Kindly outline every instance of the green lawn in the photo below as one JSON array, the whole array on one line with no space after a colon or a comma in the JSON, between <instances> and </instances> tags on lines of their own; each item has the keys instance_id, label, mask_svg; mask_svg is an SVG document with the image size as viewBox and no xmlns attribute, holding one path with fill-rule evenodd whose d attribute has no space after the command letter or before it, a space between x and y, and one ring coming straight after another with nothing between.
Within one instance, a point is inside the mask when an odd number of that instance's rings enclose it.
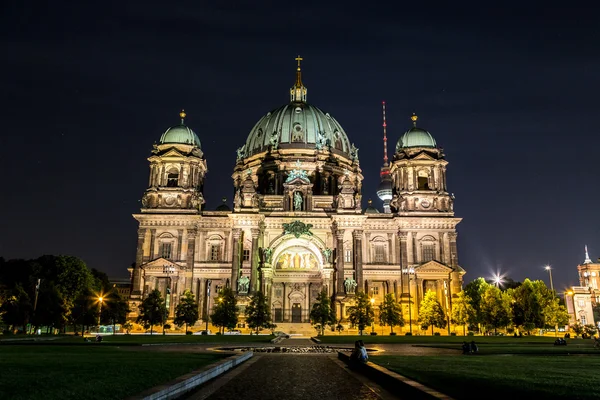
<instances>
[{"instance_id":1,"label":"green lawn","mask_svg":"<svg viewBox=\"0 0 600 400\"><path fill-rule=\"evenodd\" d=\"M175 335L168 335L157 334L153 335L104 335L102 344L123 345L162 344L173 343L197 344L214 343L221 343L226 344L235 343L268 343L274 337L270 335ZM55 344L76 344L89 345L81 337L67 336L50 337L40 336L14 336L3 338L0 335L0 345L16 343L10 340L13 339L20 339L17 343L30 343L34 339L36 344L54 345ZM94 336L90 336L90 340L94 340Z\"/></svg>"},{"instance_id":2,"label":"green lawn","mask_svg":"<svg viewBox=\"0 0 600 400\"><path fill-rule=\"evenodd\" d=\"M477 343L496 344L511 344L538 343L545 343L554 344L555 337L531 336L520 338L495 336L398 336L375 336L365 335L361 336L339 335L327 335L317 337L325 344L352 344L357 340L362 340L367 344L383 344L388 343L411 344L459 344L465 341L469 341L473 340ZM574 341L585 341L581 339L571 339ZM587 342L592 343L589 339Z\"/></svg>"},{"instance_id":3,"label":"green lawn","mask_svg":"<svg viewBox=\"0 0 600 400\"><path fill-rule=\"evenodd\" d=\"M384 356L370 356L370 360L402 375L411 378L457 399L492 398L592 399L600 398L600 376L597 372L600 367L600 356L536 356L514 355L462 356L400 356Z\"/></svg>"},{"instance_id":4,"label":"green lawn","mask_svg":"<svg viewBox=\"0 0 600 400\"><path fill-rule=\"evenodd\" d=\"M47 400L59 399L64 400L121 399L170 380L217 361L226 356L219 354L200 354L196 353L147 351L113 346L19 346L2 345L0 349L0 398L14 400L40 398Z\"/></svg>"}]
</instances>

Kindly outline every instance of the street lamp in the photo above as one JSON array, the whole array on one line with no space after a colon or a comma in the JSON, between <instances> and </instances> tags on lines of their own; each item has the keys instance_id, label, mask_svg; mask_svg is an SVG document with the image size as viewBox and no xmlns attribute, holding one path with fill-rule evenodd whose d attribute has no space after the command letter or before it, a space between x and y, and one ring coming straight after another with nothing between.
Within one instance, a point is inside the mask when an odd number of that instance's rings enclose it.
<instances>
[{"instance_id":1,"label":"street lamp","mask_svg":"<svg viewBox=\"0 0 600 400\"><path fill-rule=\"evenodd\" d=\"M502 280L501 276L497 274L494 278L494 284L495 284L498 289L499 287L499 286L502 281Z\"/></svg>"},{"instance_id":2,"label":"street lamp","mask_svg":"<svg viewBox=\"0 0 600 400\"><path fill-rule=\"evenodd\" d=\"M552 274L552 267L551 269L550 265L546 265L545 268L549 273L550 284L553 295L554 293L553 283Z\"/></svg>"},{"instance_id":3,"label":"street lamp","mask_svg":"<svg viewBox=\"0 0 600 400\"><path fill-rule=\"evenodd\" d=\"M100 333L100 322L102 309L102 305L104 300L105 299L101 296L98 297L99 306L98 323L98 333Z\"/></svg>"}]
</instances>

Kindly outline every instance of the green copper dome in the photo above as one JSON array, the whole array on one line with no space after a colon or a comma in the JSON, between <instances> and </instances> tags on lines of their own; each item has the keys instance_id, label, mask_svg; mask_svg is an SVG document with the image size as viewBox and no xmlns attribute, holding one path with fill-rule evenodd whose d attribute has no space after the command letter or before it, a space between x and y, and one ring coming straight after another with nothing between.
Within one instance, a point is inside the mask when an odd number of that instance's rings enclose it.
<instances>
[{"instance_id":1,"label":"green copper dome","mask_svg":"<svg viewBox=\"0 0 600 400\"><path fill-rule=\"evenodd\" d=\"M396 147L396 151L397 151L403 148L412 148L417 147L436 148L437 146L435 140L429 132L423 129L416 127L416 123L418 118L414 113L411 118L413 122L414 126L403 134L398 141Z\"/></svg>"},{"instance_id":2,"label":"green copper dome","mask_svg":"<svg viewBox=\"0 0 600 400\"><path fill-rule=\"evenodd\" d=\"M160 144L184 144L197 146L199 149L201 146L201 142L196 133L184 124L184 119L186 115L183 110L180 114L181 120L180 124L169 128L164 132L160 139Z\"/></svg>"},{"instance_id":3,"label":"green copper dome","mask_svg":"<svg viewBox=\"0 0 600 400\"><path fill-rule=\"evenodd\" d=\"M268 113L258 121L248 136L245 147L245 152L247 156L265 151L275 142L279 148L315 148L321 146L331 146L331 148L347 155L351 153L351 145L343 128L331 115L322 111L316 107L304 102L292 102Z\"/></svg>"}]
</instances>

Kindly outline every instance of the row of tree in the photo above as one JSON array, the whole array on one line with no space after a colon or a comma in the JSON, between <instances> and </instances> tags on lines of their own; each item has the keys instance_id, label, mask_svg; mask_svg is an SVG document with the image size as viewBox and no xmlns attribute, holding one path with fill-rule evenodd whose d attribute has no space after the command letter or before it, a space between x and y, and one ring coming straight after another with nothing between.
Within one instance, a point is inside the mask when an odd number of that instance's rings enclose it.
<instances>
[{"instance_id":1,"label":"row of tree","mask_svg":"<svg viewBox=\"0 0 600 400\"><path fill-rule=\"evenodd\" d=\"M559 327L569 323L568 312L555 293L548 289L543 281L532 281L526 278L524 282L514 282L510 287L503 290L496 286L487 282L481 277L466 285L465 289L453 297L451 310L448 314L438 300L435 292L427 291L419 305L418 316L415 322L423 330L438 328L443 329L450 323L463 327L463 335L467 331L492 332L497 333L498 329L505 328L510 331L516 328L529 333L535 329L554 328L557 333ZM361 332L375 321L375 307L366 293L359 292L355 294L354 305L347 309L349 322ZM326 327L341 330L341 323L336 317L326 292L321 292L310 313L311 323L323 334ZM401 306L396 300L394 294L387 294L379 306L378 322L383 326L389 326L392 334L395 326L405 326L405 321ZM593 324L582 328L576 324L573 328L576 334L580 331L593 334L595 330Z\"/></svg>"},{"instance_id":2,"label":"row of tree","mask_svg":"<svg viewBox=\"0 0 600 400\"><path fill-rule=\"evenodd\" d=\"M0 259L0 321L5 327L5 332L36 330L40 327L45 327L47 331L56 330L64 331L69 326L73 326L76 333L80 326L82 332L91 326L102 324L123 324L129 311L127 303L111 285L106 274L94 269L88 269L84 262L77 257L45 255L36 259L28 260L19 259L11 260Z\"/></svg>"},{"instance_id":3,"label":"row of tree","mask_svg":"<svg viewBox=\"0 0 600 400\"><path fill-rule=\"evenodd\" d=\"M210 316L210 321L222 332L236 328L239 322L240 309L237 305L237 299L234 292L229 288L223 288L218 294ZM138 315L137 322L141 324L153 334L153 326L165 326L168 316L166 302L159 290L153 290L142 302L138 307ZM270 308L265 297L262 292L256 292L250 298L249 302L244 311L246 324L257 333L263 329L272 329L276 327L271 321ZM185 332L188 333L188 326L193 325L199 320L199 308L195 297L190 291L186 291L175 308L175 317L173 322L179 327L185 326Z\"/></svg>"}]
</instances>

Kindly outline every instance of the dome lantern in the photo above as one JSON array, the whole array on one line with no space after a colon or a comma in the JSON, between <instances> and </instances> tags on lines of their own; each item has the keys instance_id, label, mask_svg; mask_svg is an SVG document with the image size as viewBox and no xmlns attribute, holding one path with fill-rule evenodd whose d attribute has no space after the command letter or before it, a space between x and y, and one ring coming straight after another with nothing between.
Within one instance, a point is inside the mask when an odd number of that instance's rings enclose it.
<instances>
[{"instance_id":1,"label":"dome lantern","mask_svg":"<svg viewBox=\"0 0 600 400\"><path fill-rule=\"evenodd\" d=\"M398 141L396 147L397 152L404 148L437 148L436 142L432 135L426 130L421 128L417 128L417 123L418 117L414 112L411 118L414 127L411 128L402 135Z\"/></svg>"},{"instance_id":2,"label":"dome lantern","mask_svg":"<svg viewBox=\"0 0 600 400\"><path fill-rule=\"evenodd\" d=\"M304 59L298 55L295 59L297 63L296 81L294 85L290 90L290 102L299 102L304 103L306 102L307 90L305 86L303 85L301 77L301 61Z\"/></svg>"},{"instance_id":3,"label":"dome lantern","mask_svg":"<svg viewBox=\"0 0 600 400\"><path fill-rule=\"evenodd\" d=\"M185 125L185 118L187 115L183 109L179 114L181 120L179 125L176 125L169 128L163 133L159 141L160 144L183 144L192 145L196 147L201 148L201 143L199 138L194 131Z\"/></svg>"}]
</instances>

